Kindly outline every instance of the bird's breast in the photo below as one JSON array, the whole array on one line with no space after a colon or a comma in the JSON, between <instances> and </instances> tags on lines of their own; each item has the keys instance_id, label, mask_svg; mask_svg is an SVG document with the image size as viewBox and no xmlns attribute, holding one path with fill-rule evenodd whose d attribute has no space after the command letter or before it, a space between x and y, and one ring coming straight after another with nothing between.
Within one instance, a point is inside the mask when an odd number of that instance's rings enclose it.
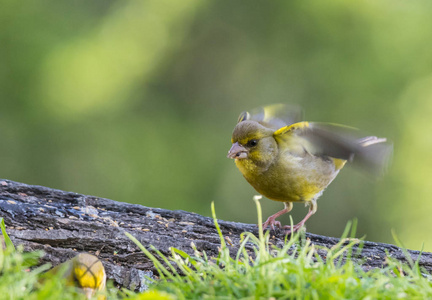
<instances>
[{"instance_id":1,"label":"bird's breast","mask_svg":"<svg viewBox=\"0 0 432 300\"><path fill-rule=\"evenodd\" d=\"M251 161L245 160L239 160L236 164L248 182L261 194L268 198L276 201L305 202L317 198L338 174L340 167L336 165L332 158L325 159L310 155L300 156L284 153L271 165L266 170L262 170Z\"/></svg>"}]
</instances>

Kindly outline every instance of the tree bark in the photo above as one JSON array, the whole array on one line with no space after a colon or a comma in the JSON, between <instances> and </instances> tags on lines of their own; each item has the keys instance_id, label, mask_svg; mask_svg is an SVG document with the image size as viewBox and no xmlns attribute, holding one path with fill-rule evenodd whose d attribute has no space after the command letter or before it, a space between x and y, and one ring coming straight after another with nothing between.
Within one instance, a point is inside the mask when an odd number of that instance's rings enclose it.
<instances>
[{"instance_id":1,"label":"tree bark","mask_svg":"<svg viewBox=\"0 0 432 300\"><path fill-rule=\"evenodd\" d=\"M113 279L116 286L143 291L149 286L146 277L153 277L157 274L152 263L124 233L129 232L134 236L146 247L153 246L166 255L170 254L169 247L175 247L193 255L192 241L199 251L204 251L210 256L217 256L220 240L212 219L184 211L173 211L136 205L39 186L36 186L0 179L0 216L5 219L7 231L15 245L22 244L25 251L43 250L45 254L42 259L41 263L49 262L56 265L84 251L95 254L101 259L106 269L108 278ZM384 267L387 253L392 257L401 261L407 261L401 249L393 245L365 241L359 258L364 269ZM240 233L247 231L258 235L257 225L231 222L218 220L223 234L229 241L228 245L231 253L236 253L240 243ZM329 237L306 233L306 237L314 244L330 248L339 242L338 238ZM422 253L418 264L428 271L432 272L432 253ZM281 247L284 243L284 232L274 232L269 240L272 244ZM407 251L414 261L419 257L419 251Z\"/></svg>"}]
</instances>

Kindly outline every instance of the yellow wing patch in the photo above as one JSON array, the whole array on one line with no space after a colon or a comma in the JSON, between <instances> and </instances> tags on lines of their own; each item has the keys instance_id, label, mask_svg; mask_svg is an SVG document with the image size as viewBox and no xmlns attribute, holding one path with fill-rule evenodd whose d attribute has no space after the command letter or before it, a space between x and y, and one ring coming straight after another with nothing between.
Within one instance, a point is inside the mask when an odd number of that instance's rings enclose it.
<instances>
[{"instance_id":1,"label":"yellow wing patch","mask_svg":"<svg viewBox=\"0 0 432 300\"><path fill-rule=\"evenodd\" d=\"M303 155L306 150L308 153L310 148L311 150L311 146L307 140L306 140L300 135L296 133L297 130L301 130L309 127L309 122L299 122L288 126L283 127L275 131L273 135L278 144L283 145L281 148L295 155Z\"/></svg>"},{"instance_id":2,"label":"yellow wing patch","mask_svg":"<svg viewBox=\"0 0 432 300\"><path fill-rule=\"evenodd\" d=\"M279 142L283 142L286 146L290 148L290 152L295 153L301 153L306 150L310 153L314 154L314 145L309 142L305 139L293 134L296 130L303 129L311 127L310 126L309 122L299 122L288 126L283 127L274 132L275 137ZM342 159L332 158L333 163L336 171L342 169L346 162L346 160Z\"/></svg>"},{"instance_id":3,"label":"yellow wing patch","mask_svg":"<svg viewBox=\"0 0 432 300\"><path fill-rule=\"evenodd\" d=\"M288 126L283 127L274 132L274 136L279 136L294 130L305 128L309 127L309 122L299 122Z\"/></svg>"}]
</instances>

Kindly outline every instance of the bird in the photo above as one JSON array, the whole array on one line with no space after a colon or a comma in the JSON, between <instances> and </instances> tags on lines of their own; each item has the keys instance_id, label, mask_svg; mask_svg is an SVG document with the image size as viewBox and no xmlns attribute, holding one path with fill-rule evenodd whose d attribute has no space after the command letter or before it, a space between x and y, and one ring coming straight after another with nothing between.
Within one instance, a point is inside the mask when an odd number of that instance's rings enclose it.
<instances>
[{"instance_id":1,"label":"bird","mask_svg":"<svg viewBox=\"0 0 432 300\"><path fill-rule=\"evenodd\" d=\"M275 231L275 226L284 229L287 235L299 230L305 223L317 210L317 200L322 194L325 189L335 178L346 163L350 162L378 176L384 173L389 162L394 147L387 139L374 136L359 137L358 129L342 125L329 123L301 121L302 112L299 107L285 104L275 104L254 109L250 112L245 111L241 113L232 134L231 141L232 145L228 153L227 157L235 160L235 164L248 182L257 192L271 200L278 201L284 203L284 208L271 216L263 223L263 229L269 227ZM282 215L291 212L294 203L304 203L309 206L309 210L305 217L297 224L292 226L287 225L283 226L276 219Z\"/></svg>"},{"instance_id":2,"label":"bird","mask_svg":"<svg viewBox=\"0 0 432 300\"><path fill-rule=\"evenodd\" d=\"M81 253L48 271L50 274L62 274L65 279L68 286L75 286L83 292L87 299L90 299L96 295L98 300L105 300L106 296L104 295L106 284L106 276L105 269L101 261L94 255L87 253Z\"/></svg>"}]
</instances>

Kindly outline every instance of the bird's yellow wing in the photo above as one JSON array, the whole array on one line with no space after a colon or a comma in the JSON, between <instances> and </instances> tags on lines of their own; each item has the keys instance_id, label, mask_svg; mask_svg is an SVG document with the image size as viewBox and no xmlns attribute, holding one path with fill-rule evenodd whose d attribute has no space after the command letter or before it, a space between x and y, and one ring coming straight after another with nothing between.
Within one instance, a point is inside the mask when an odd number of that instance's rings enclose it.
<instances>
[{"instance_id":1,"label":"bird's yellow wing","mask_svg":"<svg viewBox=\"0 0 432 300\"><path fill-rule=\"evenodd\" d=\"M282 104L276 104L272 105L256 108L249 112L245 111L241 113L238 119L238 123L246 120L250 120L255 121L266 127L276 130L280 128L300 121L302 116L302 111L299 106Z\"/></svg>"},{"instance_id":2,"label":"bird's yellow wing","mask_svg":"<svg viewBox=\"0 0 432 300\"><path fill-rule=\"evenodd\" d=\"M365 169L374 173L382 173L388 162L392 152L392 145L384 138L379 138L372 136L359 138L359 132L352 128L342 125L323 123L300 122L291 125L282 127L274 132L275 139L282 148L295 154L306 153L319 157L329 157L338 159L351 161L355 164Z\"/></svg>"}]
</instances>

